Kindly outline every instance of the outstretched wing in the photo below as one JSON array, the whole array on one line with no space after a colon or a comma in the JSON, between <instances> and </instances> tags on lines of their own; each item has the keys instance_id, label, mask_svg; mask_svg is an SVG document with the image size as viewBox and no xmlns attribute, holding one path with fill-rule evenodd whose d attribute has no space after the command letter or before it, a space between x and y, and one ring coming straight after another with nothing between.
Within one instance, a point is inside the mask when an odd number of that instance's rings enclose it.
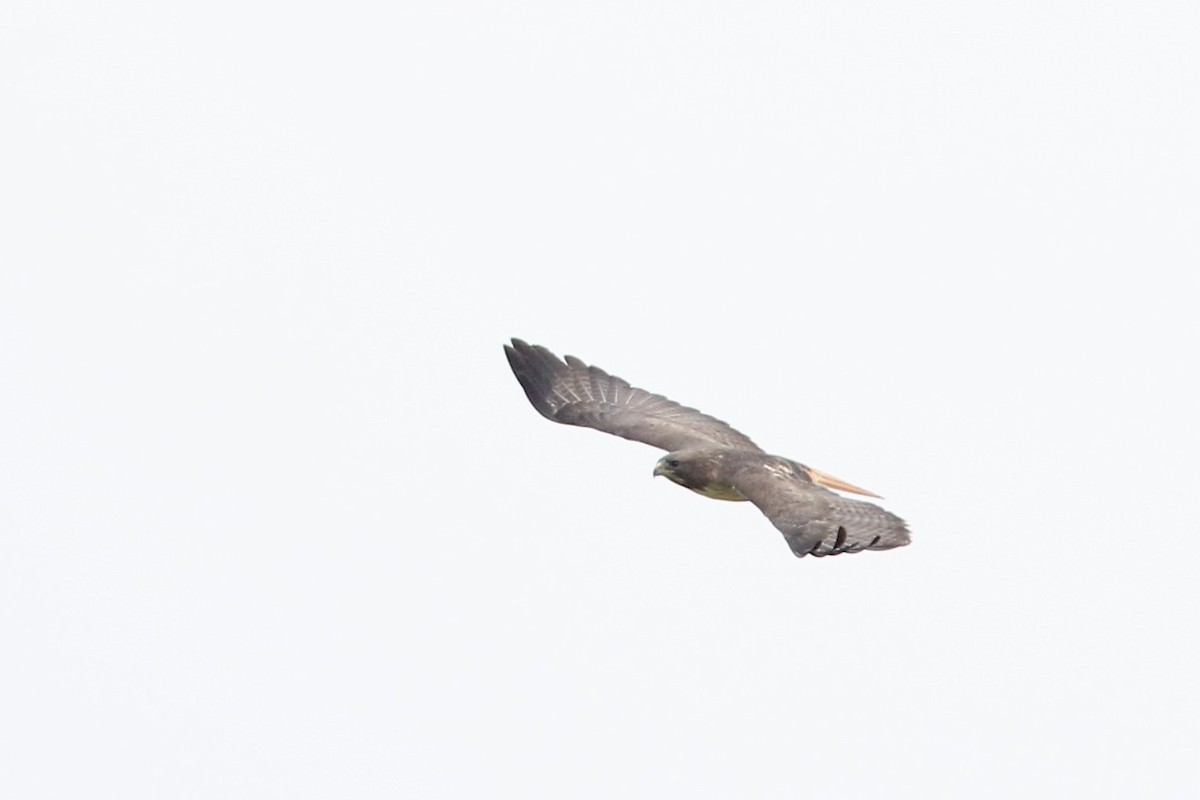
<instances>
[{"instance_id":1,"label":"outstretched wing","mask_svg":"<svg viewBox=\"0 0 1200 800\"><path fill-rule=\"evenodd\" d=\"M910 536L904 520L873 504L845 498L813 484L805 469L797 464L795 468L774 466L751 466L740 469L731 480L732 486L760 509L783 535L795 555L800 558L806 555L822 556L866 550L885 550L910 544Z\"/></svg>"},{"instance_id":2,"label":"outstretched wing","mask_svg":"<svg viewBox=\"0 0 1200 800\"><path fill-rule=\"evenodd\" d=\"M719 446L761 451L750 439L724 422L655 394L633 387L629 383L594 366L589 366L571 355L562 360L544 347L530 345L516 338L505 349L511 367L532 405L545 417L556 422L592 428L669 451L700 447Z\"/></svg>"}]
</instances>

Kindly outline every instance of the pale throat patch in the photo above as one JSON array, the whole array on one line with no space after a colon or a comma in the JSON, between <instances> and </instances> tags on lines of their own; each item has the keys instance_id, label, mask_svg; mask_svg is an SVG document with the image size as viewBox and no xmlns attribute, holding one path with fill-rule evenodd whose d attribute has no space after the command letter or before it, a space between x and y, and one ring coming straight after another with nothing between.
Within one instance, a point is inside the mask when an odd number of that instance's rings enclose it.
<instances>
[{"instance_id":1,"label":"pale throat patch","mask_svg":"<svg viewBox=\"0 0 1200 800\"><path fill-rule=\"evenodd\" d=\"M700 488L693 488L692 490L706 497L722 500L731 501L745 501L747 498L731 486L718 484L709 484Z\"/></svg>"}]
</instances>

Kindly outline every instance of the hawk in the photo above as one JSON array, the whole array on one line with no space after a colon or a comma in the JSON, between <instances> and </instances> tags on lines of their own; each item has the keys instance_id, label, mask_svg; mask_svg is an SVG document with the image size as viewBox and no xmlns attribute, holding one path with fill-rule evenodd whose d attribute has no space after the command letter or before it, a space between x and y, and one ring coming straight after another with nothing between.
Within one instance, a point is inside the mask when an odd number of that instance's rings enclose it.
<instances>
[{"instance_id":1,"label":"hawk","mask_svg":"<svg viewBox=\"0 0 1200 800\"><path fill-rule=\"evenodd\" d=\"M833 489L874 497L878 495L787 458L766 453L748 437L716 418L633 386L623 380L568 354L563 361L548 349L516 339L504 347L510 365L533 407L546 418L559 423L587 427L669 451L655 465L653 472L704 496L721 500L750 501L779 529L796 557L833 555L868 550L885 550L910 544L910 535L903 520L872 503L845 498L827 489Z\"/></svg>"}]
</instances>

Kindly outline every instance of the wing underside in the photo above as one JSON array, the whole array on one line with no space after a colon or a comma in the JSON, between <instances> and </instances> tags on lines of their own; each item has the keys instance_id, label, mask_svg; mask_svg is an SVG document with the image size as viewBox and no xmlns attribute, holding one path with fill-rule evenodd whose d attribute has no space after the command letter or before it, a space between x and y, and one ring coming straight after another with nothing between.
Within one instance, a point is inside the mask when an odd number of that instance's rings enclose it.
<instances>
[{"instance_id":1,"label":"wing underside","mask_svg":"<svg viewBox=\"0 0 1200 800\"><path fill-rule=\"evenodd\" d=\"M783 535L795 555L801 557L807 555L822 556L870 550L885 550L910 544L910 534L902 519L872 503L845 498L813 484L806 475L784 474L777 470L752 467L741 470L732 480L734 487L760 509Z\"/></svg>"},{"instance_id":2,"label":"wing underside","mask_svg":"<svg viewBox=\"0 0 1200 800\"><path fill-rule=\"evenodd\" d=\"M718 446L760 451L753 441L724 422L661 396L632 386L621 378L611 375L572 356L561 359L545 348L514 339L505 349L510 365L532 405L544 416L559 423L587 427L671 451L697 447Z\"/></svg>"}]
</instances>

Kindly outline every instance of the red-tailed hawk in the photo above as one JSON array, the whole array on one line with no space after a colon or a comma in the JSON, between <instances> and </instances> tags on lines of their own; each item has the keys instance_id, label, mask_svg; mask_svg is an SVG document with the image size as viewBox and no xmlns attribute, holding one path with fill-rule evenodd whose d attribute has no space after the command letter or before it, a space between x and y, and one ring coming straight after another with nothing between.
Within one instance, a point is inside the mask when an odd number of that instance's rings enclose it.
<instances>
[{"instance_id":1,"label":"red-tailed hawk","mask_svg":"<svg viewBox=\"0 0 1200 800\"><path fill-rule=\"evenodd\" d=\"M561 360L545 348L514 339L505 349L510 365L536 411L558 423L589 427L669 451L655 465L654 473L705 496L722 500L751 501L779 529L796 556L823 556L867 550L885 550L909 544L910 536L903 520L873 504L841 497L824 487L870 496L870 492L787 458L768 454L743 434L719 420L632 385L570 355Z\"/></svg>"}]
</instances>

